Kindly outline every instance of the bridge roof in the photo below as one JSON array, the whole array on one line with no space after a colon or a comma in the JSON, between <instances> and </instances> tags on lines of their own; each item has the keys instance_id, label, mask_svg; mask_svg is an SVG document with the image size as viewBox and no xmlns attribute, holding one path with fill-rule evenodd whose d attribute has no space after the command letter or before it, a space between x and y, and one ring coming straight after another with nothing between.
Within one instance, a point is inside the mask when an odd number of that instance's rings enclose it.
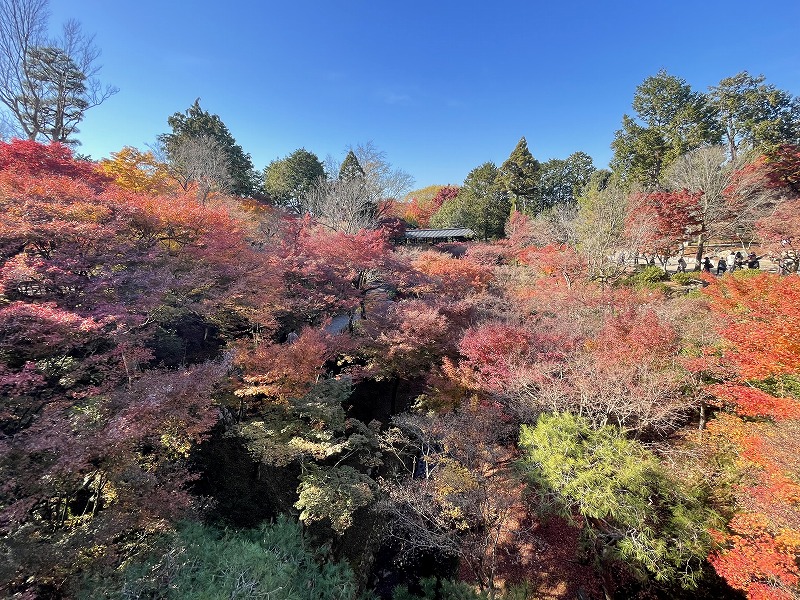
<instances>
[{"instance_id":1,"label":"bridge roof","mask_svg":"<svg viewBox=\"0 0 800 600\"><path fill-rule=\"evenodd\" d=\"M475 235L474 231L468 228L451 228L447 229L411 229L406 231L405 237L412 239L443 239L460 237L463 238L473 238Z\"/></svg>"}]
</instances>

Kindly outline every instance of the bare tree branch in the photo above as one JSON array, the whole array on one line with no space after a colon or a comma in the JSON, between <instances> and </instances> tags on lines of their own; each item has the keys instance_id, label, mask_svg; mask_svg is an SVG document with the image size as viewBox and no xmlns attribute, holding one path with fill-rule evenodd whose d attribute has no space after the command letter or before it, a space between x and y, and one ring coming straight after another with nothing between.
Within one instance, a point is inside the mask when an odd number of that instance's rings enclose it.
<instances>
[{"instance_id":1,"label":"bare tree branch","mask_svg":"<svg viewBox=\"0 0 800 600\"><path fill-rule=\"evenodd\" d=\"M198 201L204 204L212 193L228 194L233 187L233 179L230 168L230 163L225 152L217 141L208 135L184 138L175 147L171 153L171 173L185 191L195 184Z\"/></svg>"},{"instance_id":2,"label":"bare tree branch","mask_svg":"<svg viewBox=\"0 0 800 600\"><path fill-rule=\"evenodd\" d=\"M86 110L100 104L119 90L115 87L102 85L96 77L101 67L97 63L100 53L94 42L94 38L83 33L77 20L69 20L64 24L61 37L49 41L46 36L47 24L49 16L47 0L0 0L0 103L5 106L4 123L13 123L13 131L31 140L51 140L66 143L78 143L69 136L78 132L77 125L83 118Z\"/></svg>"}]
</instances>

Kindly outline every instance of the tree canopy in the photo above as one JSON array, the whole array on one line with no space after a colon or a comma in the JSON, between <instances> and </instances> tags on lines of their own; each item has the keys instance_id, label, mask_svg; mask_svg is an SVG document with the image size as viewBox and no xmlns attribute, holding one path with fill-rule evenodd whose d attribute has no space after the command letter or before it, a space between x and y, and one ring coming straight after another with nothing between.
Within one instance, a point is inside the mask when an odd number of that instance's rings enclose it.
<instances>
[{"instance_id":1,"label":"tree canopy","mask_svg":"<svg viewBox=\"0 0 800 600\"><path fill-rule=\"evenodd\" d=\"M542 210L543 206L539 200L541 196L539 192L541 165L532 155L528 147L526 139L522 137L506 161L502 164L497 173L496 180L496 185L506 193L510 198L512 209L518 210L524 213L535 214Z\"/></svg>"},{"instance_id":2,"label":"tree canopy","mask_svg":"<svg viewBox=\"0 0 800 600\"><path fill-rule=\"evenodd\" d=\"M264 192L277 204L288 208L298 213L301 212L304 199L310 191L313 186L319 184L326 176L323 165L314 153L301 148L282 159L271 162L264 170Z\"/></svg>"},{"instance_id":3,"label":"tree canopy","mask_svg":"<svg viewBox=\"0 0 800 600\"><path fill-rule=\"evenodd\" d=\"M0 596L13 598L272 597L350 599L359 595L496 600L606 598L794 600L800 592L800 242L800 147L788 143L791 99L744 73L724 93L777 101L778 112L730 108L727 135L713 95L697 95L682 81L663 72L639 86L630 123L638 156L598 171L584 152L538 164L523 138L502 168L488 161L471 170L461 186L430 186L405 197L412 180L371 143L352 146L341 166L301 148L267 166L264 182L273 202L235 192L234 140L219 118L195 106L170 118L173 133L162 136L165 158L127 146L98 163L76 157L67 144L18 139L0 143L0 528ZM470 226L480 240L403 245L400 216L415 225ZM711 261L734 260L729 272L686 273L686 242ZM696 118L718 115L716 144ZM753 251L748 264L736 261L732 245ZM751 106L743 97L726 106Z\"/></svg>"},{"instance_id":4,"label":"tree canopy","mask_svg":"<svg viewBox=\"0 0 800 600\"><path fill-rule=\"evenodd\" d=\"M207 148L217 148L224 158L228 173L231 178L231 193L241 196L251 196L258 188L251 158L236 141L219 116L201 109L199 97L185 112L176 112L166 120L172 129L171 133L162 134L159 139L164 146L168 157L173 161L182 154L182 149L192 145L197 146L197 140L207 140L201 143Z\"/></svg>"},{"instance_id":5,"label":"tree canopy","mask_svg":"<svg viewBox=\"0 0 800 600\"><path fill-rule=\"evenodd\" d=\"M504 232L505 224L509 216L511 205L507 194L497 182L498 170L494 163L488 162L470 171L455 197L444 202L439 210L431 217L430 224L435 227L467 227L473 229L479 237L485 240L501 237Z\"/></svg>"},{"instance_id":6,"label":"tree canopy","mask_svg":"<svg viewBox=\"0 0 800 600\"><path fill-rule=\"evenodd\" d=\"M637 87L632 104L635 116L623 115L622 129L616 132L612 147L614 151L611 167L624 181L652 187L657 185L663 171L670 163L683 154L698 147L719 142L722 135L722 128L717 118L717 111L702 93L696 92L682 79L661 70L654 76L648 77Z\"/></svg>"},{"instance_id":7,"label":"tree canopy","mask_svg":"<svg viewBox=\"0 0 800 600\"><path fill-rule=\"evenodd\" d=\"M718 111L728 149L729 157L734 160L742 150L770 150L782 144L796 144L800 139L800 100L786 92L766 83L764 75L752 76L746 70L724 79L710 89L710 99L712 106Z\"/></svg>"}]
</instances>

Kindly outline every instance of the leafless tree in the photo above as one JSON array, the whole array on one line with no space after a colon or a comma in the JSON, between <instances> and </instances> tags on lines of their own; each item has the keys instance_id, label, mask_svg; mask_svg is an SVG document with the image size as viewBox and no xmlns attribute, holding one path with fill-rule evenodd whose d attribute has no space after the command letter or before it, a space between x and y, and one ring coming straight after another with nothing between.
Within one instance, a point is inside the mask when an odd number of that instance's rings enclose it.
<instances>
[{"instance_id":1,"label":"leafless tree","mask_svg":"<svg viewBox=\"0 0 800 600\"><path fill-rule=\"evenodd\" d=\"M15 126L21 128L28 137L35 138L38 133L35 127L35 123L29 124L24 117L23 108L19 105L22 92L26 84L30 85L27 71L26 58L30 49L42 44L46 38L48 17L47 0L0 0L0 100L10 113Z\"/></svg>"},{"instance_id":2,"label":"leafless tree","mask_svg":"<svg viewBox=\"0 0 800 600\"><path fill-rule=\"evenodd\" d=\"M574 221L575 244L579 254L585 258L590 278L605 281L613 281L625 273L633 260L635 262L644 232L643 228L625 229L629 194L622 188L615 185L610 185L602 190L589 190L578 201L578 214Z\"/></svg>"},{"instance_id":3,"label":"leafless tree","mask_svg":"<svg viewBox=\"0 0 800 600\"><path fill-rule=\"evenodd\" d=\"M196 186L196 192L198 201L204 204L213 192L223 194L230 192L233 184L229 161L226 154L220 146L218 142L209 136L186 137L172 149L170 167L170 171L183 189L188 191L192 186Z\"/></svg>"},{"instance_id":4,"label":"leafless tree","mask_svg":"<svg viewBox=\"0 0 800 600\"><path fill-rule=\"evenodd\" d=\"M365 174L366 192L376 202L393 199L400 199L410 190L414 183L413 177L401 169L393 168L387 159L386 152L378 150L371 141L364 144L359 144L352 148Z\"/></svg>"},{"instance_id":5,"label":"leafless tree","mask_svg":"<svg viewBox=\"0 0 800 600\"><path fill-rule=\"evenodd\" d=\"M381 202L389 200L396 200L403 197L414 185L414 178L403 170L394 168L386 157L386 152L377 149L372 142L350 147L364 172L363 185L361 192L364 196L364 202L371 202L379 211ZM341 163L329 154L324 160L325 172L332 176L339 172Z\"/></svg>"},{"instance_id":6,"label":"leafless tree","mask_svg":"<svg viewBox=\"0 0 800 600\"><path fill-rule=\"evenodd\" d=\"M646 433L673 431L694 407L693 399L681 393L687 382L686 374L675 368L657 368L645 362L635 365L602 366L590 355L578 354L548 378L539 377L537 382L519 386L512 400L516 409L530 421L543 412L569 412L583 416L597 426L612 424L637 436Z\"/></svg>"},{"instance_id":7,"label":"leafless tree","mask_svg":"<svg viewBox=\"0 0 800 600\"><path fill-rule=\"evenodd\" d=\"M84 34L78 22L71 19L64 24L60 38L47 39L48 0L0 0L0 102L5 106L6 122L12 123L17 132L32 140L40 139L76 143L69 137L74 133L86 110L100 104L118 91L115 87L102 85L96 77L101 67L96 62L101 53L94 43L94 37Z\"/></svg>"},{"instance_id":8,"label":"leafless tree","mask_svg":"<svg viewBox=\"0 0 800 600\"><path fill-rule=\"evenodd\" d=\"M312 186L304 198L304 210L316 217L324 224L333 230L351 234L357 233L359 230L373 228L377 221L378 213L373 197L369 194L363 181L359 179L345 180L331 180L319 179L316 185Z\"/></svg>"},{"instance_id":9,"label":"leafless tree","mask_svg":"<svg viewBox=\"0 0 800 600\"><path fill-rule=\"evenodd\" d=\"M774 207L778 199L773 191L765 188L760 181L736 175L752 157L739 152L735 160L729 160L725 146L711 146L697 149L678 158L666 171L664 181L668 188L678 190L685 189L691 192L702 192L699 215L701 223L695 264L700 265L707 241L714 239L737 239L745 245L752 239L756 220L768 214Z\"/></svg>"}]
</instances>

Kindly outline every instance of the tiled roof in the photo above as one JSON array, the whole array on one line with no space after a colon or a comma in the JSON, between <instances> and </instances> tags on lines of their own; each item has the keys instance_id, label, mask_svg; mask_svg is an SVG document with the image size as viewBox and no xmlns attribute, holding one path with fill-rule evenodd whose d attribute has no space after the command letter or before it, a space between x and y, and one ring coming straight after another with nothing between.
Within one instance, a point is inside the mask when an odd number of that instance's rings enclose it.
<instances>
[{"instance_id":1,"label":"tiled roof","mask_svg":"<svg viewBox=\"0 0 800 600\"><path fill-rule=\"evenodd\" d=\"M452 228L450 229L415 229L407 230L405 234L405 238L418 239L432 239L447 238L462 237L471 238L475 236L475 232L468 228Z\"/></svg>"}]
</instances>

